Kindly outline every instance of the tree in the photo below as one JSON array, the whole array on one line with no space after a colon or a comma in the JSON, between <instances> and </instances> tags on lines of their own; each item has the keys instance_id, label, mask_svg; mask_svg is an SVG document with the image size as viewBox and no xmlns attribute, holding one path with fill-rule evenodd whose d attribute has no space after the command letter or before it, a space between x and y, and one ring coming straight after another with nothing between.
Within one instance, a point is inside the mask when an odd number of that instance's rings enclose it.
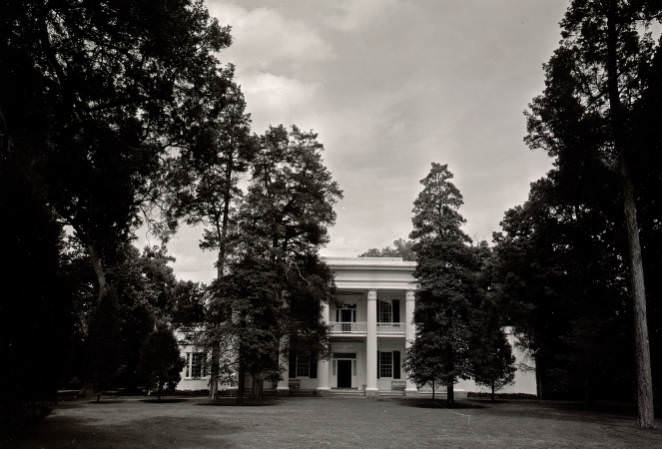
<instances>
[{"instance_id":1,"label":"tree","mask_svg":"<svg viewBox=\"0 0 662 449\"><path fill-rule=\"evenodd\" d=\"M623 399L627 397L632 379L625 367L630 366L631 355L628 335L631 330L631 311L628 307L624 263L620 250L624 233L619 221L616 202L608 209L608 203L596 205L580 197L576 188L565 184L558 170L552 170L546 177L532 184L529 201L506 212L501 224L503 231L495 234L494 263L494 304L503 316L499 325L514 325L517 332L524 334L523 342L535 357L538 392L540 398L583 398L588 406L597 397L607 399Z\"/></svg>"},{"instance_id":2,"label":"tree","mask_svg":"<svg viewBox=\"0 0 662 449\"><path fill-rule=\"evenodd\" d=\"M186 141L195 134L200 102L208 95L210 78L223 76L214 53L230 44L229 31L210 19L204 4L197 0L182 0L166 3L144 1L121 5L98 3L81 5L73 0L55 2L28 1L1 7L0 63L4 68L1 80L8 93L0 102L0 123L8 151L22 151L35 162L32 182L43 186L44 200L73 230L88 252L97 277L99 300L108 292L107 269L140 221L141 213L155 197L161 184L156 182L162 159L167 149ZM76 176L61 176L72 172Z\"/></svg>"},{"instance_id":3,"label":"tree","mask_svg":"<svg viewBox=\"0 0 662 449\"><path fill-rule=\"evenodd\" d=\"M183 151L171 161L173 167L170 173L170 184L174 187L170 197L173 218L183 217L188 224L202 224L204 228L200 248L217 251L216 266L217 271L216 280L224 276L228 255L232 252L233 230L236 224L236 208L242 193L237 185L240 175L245 172L255 151L255 139L250 132L250 117L245 111L245 101L239 88L236 84L221 85L225 90L217 92L217 97L212 99L205 125L205 132L200 134L189 150ZM205 328L207 344L211 349L211 368L209 390L209 398L215 398L218 386L219 354L220 338L218 334L221 323L208 319ZM218 297L211 297L209 307L215 308Z\"/></svg>"},{"instance_id":4,"label":"tree","mask_svg":"<svg viewBox=\"0 0 662 449\"><path fill-rule=\"evenodd\" d=\"M417 338L413 348L421 347L426 349L413 349L412 354L407 356L413 369L423 369L426 362L418 356L417 351L427 355L431 350L437 356L430 359L430 366L422 372L433 370L447 388L447 398L449 405L454 403L453 386L457 379L468 377L470 370L469 356L470 326L470 314L476 299L476 276L478 265L474 252L468 245L470 240L459 227L466 221L457 211L463 203L461 194L451 181L453 176L446 165L433 163L429 174L421 180L423 188L414 203L413 230L409 237L414 241L413 250L416 254L417 266L414 274L421 286L421 292L416 304L415 319L417 326Z\"/></svg>"},{"instance_id":5,"label":"tree","mask_svg":"<svg viewBox=\"0 0 662 449\"><path fill-rule=\"evenodd\" d=\"M178 345L172 331L166 325L160 324L147 338L144 342L140 350L140 362L139 371L147 383L150 389L156 390L159 402L164 391L173 391L181 378L180 374L186 362L180 355Z\"/></svg>"},{"instance_id":6,"label":"tree","mask_svg":"<svg viewBox=\"0 0 662 449\"><path fill-rule=\"evenodd\" d=\"M512 383L516 369L514 365L515 358L512 354L511 346L506 337L502 329L492 323L487 323L488 327L483 327L480 337L476 338L477 344L472 345L471 355L472 361L472 376L476 383L491 387L491 400L494 401L495 396L495 392L507 385Z\"/></svg>"},{"instance_id":7,"label":"tree","mask_svg":"<svg viewBox=\"0 0 662 449\"><path fill-rule=\"evenodd\" d=\"M173 310L172 321L173 325L188 327L198 325L204 323L205 317L204 301L207 288L204 284L201 284L190 281L178 281L173 292Z\"/></svg>"},{"instance_id":8,"label":"tree","mask_svg":"<svg viewBox=\"0 0 662 449\"><path fill-rule=\"evenodd\" d=\"M305 343L312 346L311 350L323 352L326 339L326 327L320 325L320 301L329 301L333 292L330 272L318 258L319 248L328 241L327 227L335 221L334 205L343 194L322 161L322 146L313 132L303 132L294 126L289 131L282 126L268 129L260 140L260 148L253 161L251 181L239 214L239 236L237 241L236 266L232 270L236 276L250 278L243 273L255 272L253 277L264 281L237 295L238 305L229 308L235 315L239 351L261 349L250 360L240 355L239 375L239 391L243 393L244 370L251 370L256 374L258 393L261 396L261 373L279 372L276 361L281 350L280 343L283 337L288 336L290 342ZM265 317L262 321L252 317L256 313ZM249 349L248 342L255 345ZM283 319L273 321L276 316Z\"/></svg>"},{"instance_id":9,"label":"tree","mask_svg":"<svg viewBox=\"0 0 662 449\"><path fill-rule=\"evenodd\" d=\"M151 205L157 203L161 188L162 163L167 152L190 141L201 132L199 126L206 102L226 80L226 75L215 54L230 44L229 28L220 28L209 16L202 0L178 0L167 2L140 1L127 3L81 3L74 0L53 2L31 1L0 4L0 64L3 68L0 79L4 88L0 101L0 158L20 156L18 170L27 174L28 189L40 193L33 198L71 230L87 252L96 277L97 308L102 308L119 299L103 299L112 294L109 273ZM102 354L99 347L93 354Z\"/></svg>"},{"instance_id":10,"label":"tree","mask_svg":"<svg viewBox=\"0 0 662 449\"><path fill-rule=\"evenodd\" d=\"M413 242L409 240L400 239L393 241L393 247L388 246L381 249L376 248L372 248L360 255L359 257L400 257L406 261L413 261L415 256L412 250Z\"/></svg>"},{"instance_id":11,"label":"tree","mask_svg":"<svg viewBox=\"0 0 662 449\"><path fill-rule=\"evenodd\" d=\"M20 432L25 424L48 414L56 400L56 393L62 379L66 374L64 363L72 358L73 321L72 310L73 289L60 269L65 263L62 227L50 209L44 205L41 192L30 183L30 168L17 160L27 156L19 152L5 153L0 149L0 233L3 237L3 249L4 267L0 274L3 290L0 296L0 358L4 371L0 379L0 434L10 436L15 432Z\"/></svg>"},{"instance_id":12,"label":"tree","mask_svg":"<svg viewBox=\"0 0 662 449\"><path fill-rule=\"evenodd\" d=\"M121 362L121 355L118 343L120 339L120 322L117 297L112 289L101 300L90 323L89 335L87 341L87 375L97 396L97 402L100 402L101 395L107 390L116 386Z\"/></svg>"},{"instance_id":13,"label":"tree","mask_svg":"<svg viewBox=\"0 0 662 449\"><path fill-rule=\"evenodd\" d=\"M484 240L472 248L479 262L478 273L476 281L478 305L472 311L470 348L471 374L476 383L491 387L491 399L494 400L495 391L512 382L516 369L514 365L515 359L512 353L512 348L502 329L506 323L504 319L505 315L499 296L497 285L496 270L498 261L495 254Z\"/></svg>"},{"instance_id":14,"label":"tree","mask_svg":"<svg viewBox=\"0 0 662 449\"><path fill-rule=\"evenodd\" d=\"M432 399L435 399L437 385L447 385L447 380L445 374L447 370L447 366L443 358L444 348L435 332L424 338L419 338L423 335L417 332L417 337L413 344L406 353L404 364L405 369L411 378L419 387L430 384L432 388Z\"/></svg>"},{"instance_id":15,"label":"tree","mask_svg":"<svg viewBox=\"0 0 662 449\"><path fill-rule=\"evenodd\" d=\"M627 257L633 306L639 423L642 428L653 427L653 403L645 293L635 187L632 171L634 151L634 109L646 87L642 75L650 64L656 46L648 29L652 22L659 22L662 9L657 2L606 0L574 0L561 23L563 39L559 48L546 66L546 88L544 94L533 101L528 122L529 133L527 140L531 148L543 148L558 161L561 170L589 163L613 174L613 182L618 183L627 238ZM594 126L573 136L570 131L581 123L591 122ZM584 178L589 184L591 178ZM569 123L571 127L562 126Z\"/></svg>"}]
</instances>

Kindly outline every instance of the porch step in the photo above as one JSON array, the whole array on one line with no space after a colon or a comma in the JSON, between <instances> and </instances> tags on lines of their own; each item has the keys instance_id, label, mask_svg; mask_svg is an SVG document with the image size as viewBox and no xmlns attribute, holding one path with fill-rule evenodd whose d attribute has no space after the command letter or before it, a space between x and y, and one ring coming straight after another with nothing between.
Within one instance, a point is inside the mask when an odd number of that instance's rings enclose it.
<instances>
[{"instance_id":1,"label":"porch step","mask_svg":"<svg viewBox=\"0 0 662 449\"><path fill-rule=\"evenodd\" d=\"M392 391L379 391L379 397L403 397L405 396L405 392L401 390L394 390Z\"/></svg>"},{"instance_id":2,"label":"porch step","mask_svg":"<svg viewBox=\"0 0 662 449\"><path fill-rule=\"evenodd\" d=\"M338 397L346 397L361 398L365 397L365 393L361 390L349 389L330 389L329 392L329 396Z\"/></svg>"}]
</instances>

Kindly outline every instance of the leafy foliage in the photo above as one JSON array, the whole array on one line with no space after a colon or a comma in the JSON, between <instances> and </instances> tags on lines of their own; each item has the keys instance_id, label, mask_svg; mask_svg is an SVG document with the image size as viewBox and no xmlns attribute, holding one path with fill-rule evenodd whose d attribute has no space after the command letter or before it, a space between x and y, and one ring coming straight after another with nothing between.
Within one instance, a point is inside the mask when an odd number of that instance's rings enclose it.
<instances>
[{"instance_id":1,"label":"leafy foliage","mask_svg":"<svg viewBox=\"0 0 662 449\"><path fill-rule=\"evenodd\" d=\"M639 115L642 106L651 100L655 56L660 46L653 37L652 26L661 19L659 2L607 0L574 0L561 23L563 40L545 68L546 88L542 95L533 99L527 119L528 134L526 140L530 147L543 149L554 159L555 169L550 176L554 192L560 199L562 213L573 214L562 219L572 230L572 222L579 223L599 217L605 220L604 228L589 221L590 236L588 240L571 235L565 237L568 252L585 261L589 253L594 261L606 252L605 264L587 262L595 271L586 274L592 285L576 281L592 294L598 289L614 300L603 301L592 295L587 302L594 301L603 320L595 320L582 314L571 313L577 325L570 340L593 355L602 355L594 349L606 348L604 341L591 344L592 339L581 328L591 322L613 335L623 335L621 331L614 332L614 327L622 328L623 311L619 299L625 296L620 288L627 289L632 301L634 328L634 351L636 363L640 425L647 428L653 425L653 413L643 264L641 254L648 243L641 241L638 207L646 204L638 190L641 186L635 173L654 172L638 162L650 157L650 147L639 145L659 128ZM594 366L575 361L569 365L582 367L588 382L592 382ZM572 265L573 261L556 248L557 264ZM606 249L593 247L589 241L600 239ZM622 275L629 272L631 284L622 286ZM572 272L564 266L560 274L572 278ZM613 278L601 276L606 272L617 273ZM623 377L623 369L616 369L617 377Z\"/></svg>"},{"instance_id":2,"label":"leafy foliage","mask_svg":"<svg viewBox=\"0 0 662 449\"><path fill-rule=\"evenodd\" d=\"M406 261L413 261L415 257L412 249L413 241L409 240L400 239L393 241L393 247L388 246L381 249L375 248L371 248L358 257L400 257Z\"/></svg>"}]
</instances>

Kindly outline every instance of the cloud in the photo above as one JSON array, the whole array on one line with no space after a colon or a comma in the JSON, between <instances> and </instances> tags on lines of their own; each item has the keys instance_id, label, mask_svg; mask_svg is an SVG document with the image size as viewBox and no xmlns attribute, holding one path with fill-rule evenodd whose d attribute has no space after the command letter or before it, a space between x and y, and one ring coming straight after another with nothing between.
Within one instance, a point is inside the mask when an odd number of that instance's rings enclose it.
<instances>
[{"instance_id":1,"label":"cloud","mask_svg":"<svg viewBox=\"0 0 662 449\"><path fill-rule=\"evenodd\" d=\"M316 29L299 20L284 16L277 10L265 7L261 7L250 10L232 3L209 1L208 6L211 15L217 18L221 25L231 24L232 28L233 45L223 53L223 59L229 62L240 61L243 70L263 70L275 63L306 64L315 61L321 61L333 57L333 48L319 34Z\"/></svg>"},{"instance_id":2,"label":"cloud","mask_svg":"<svg viewBox=\"0 0 662 449\"><path fill-rule=\"evenodd\" d=\"M332 27L345 31L360 30L386 11L392 9L397 6L402 6L401 0L343 0L337 2L335 6L337 13L331 16L328 23Z\"/></svg>"},{"instance_id":3,"label":"cloud","mask_svg":"<svg viewBox=\"0 0 662 449\"><path fill-rule=\"evenodd\" d=\"M319 84L314 82L308 83L292 78L277 75L269 72L249 73L239 72L241 86L252 114L255 127L259 131L263 130L270 124L284 123L289 124L296 122L298 118L306 115L306 110L318 90Z\"/></svg>"}]
</instances>

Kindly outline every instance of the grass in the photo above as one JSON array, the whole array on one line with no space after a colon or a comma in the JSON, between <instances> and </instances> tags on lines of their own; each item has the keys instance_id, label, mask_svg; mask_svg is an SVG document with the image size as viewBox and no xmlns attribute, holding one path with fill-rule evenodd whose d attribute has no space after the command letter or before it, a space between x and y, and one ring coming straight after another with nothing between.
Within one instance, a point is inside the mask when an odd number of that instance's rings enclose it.
<instances>
[{"instance_id":1,"label":"grass","mask_svg":"<svg viewBox=\"0 0 662 449\"><path fill-rule=\"evenodd\" d=\"M21 437L5 443L9 448L128 448L356 448L437 448L441 447L480 448L545 448L662 447L662 430L642 431L636 428L635 418L604 412L586 412L568 403L538 403L534 401L501 401L496 403L480 400L461 401L454 409L445 408L442 403L429 400L380 400L302 397L281 399L266 407L253 405L210 407L206 398L182 398L178 401L156 403L134 398L103 402L99 404L82 401L63 403L39 426Z\"/></svg>"}]
</instances>

